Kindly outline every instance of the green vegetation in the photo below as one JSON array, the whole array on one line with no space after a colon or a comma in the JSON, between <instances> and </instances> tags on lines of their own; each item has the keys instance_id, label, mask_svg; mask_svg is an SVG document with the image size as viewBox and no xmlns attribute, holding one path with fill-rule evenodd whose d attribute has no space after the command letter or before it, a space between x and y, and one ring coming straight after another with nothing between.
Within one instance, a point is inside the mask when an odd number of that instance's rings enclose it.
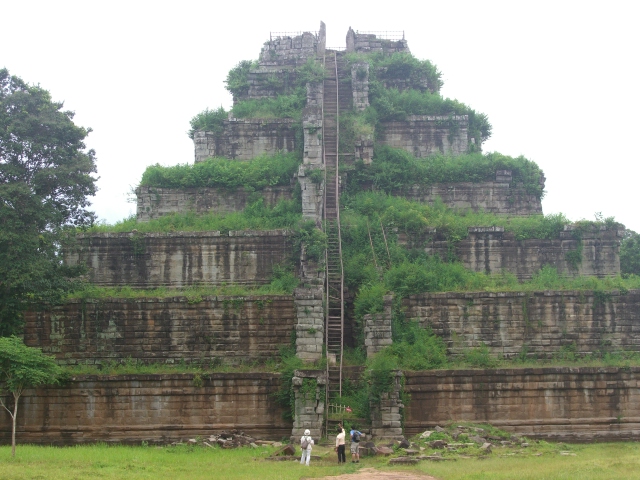
<instances>
[{"instance_id":1,"label":"green vegetation","mask_svg":"<svg viewBox=\"0 0 640 480\"><path fill-rule=\"evenodd\" d=\"M80 268L70 268L60 263L59 248L66 238L65 231L70 225L81 226L91 225L95 217L89 210L89 199L96 191L94 174L96 170L95 151L86 149L84 141L91 130L75 125L73 121L74 113L63 109L63 103L53 101L49 92L37 85L29 85L18 77L10 75L7 69L0 69L0 336L21 332L24 310L60 300L82 272Z\"/></svg>"},{"instance_id":2,"label":"green vegetation","mask_svg":"<svg viewBox=\"0 0 640 480\"><path fill-rule=\"evenodd\" d=\"M206 161L193 164L183 164L167 167L158 164L147 167L140 182L140 186L167 188L192 188L205 187L259 189L271 186L284 185L289 185L294 174L297 170L301 158L293 153L273 155L264 155L249 161L243 162L222 158L211 158Z\"/></svg>"},{"instance_id":3,"label":"green vegetation","mask_svg":"<svg viewBox=\"0 0 640 480\"><path fill-rule=\"evenodd\" d=\"M231 110L233 117L238 118L290 118L301 121L302 110L306 103L306 92L304 96L300 94L279 95L276 97L272 97L257 99L249 99L236 103Z\"/></svg>"},{"instance_id":4,"label":"green vegetation","mask_svg":"<svg viewBox=\"0 0 640 480\"><path fill-rule=\"evenodd\" d=\"M376 79L384 82L397 80L406 81L414 90L427 90L433 93L439 92L443 84L442 75L435 65L428 60L419 60L409 53L394 53L390 55L376 53L368 57L372 60L372 65L375 69L374 75Z\"/></svg>"},{"instance_id":5,"label":"green vegetation","mask_svg":"<svg viewBox=\"0 0 640 480\"><path fill-rule=\"evenodd\" d=\"M223 235L232 230L264 230L294 228L302 219L299 200L282 200L272 207L264 206L264 199L260 198L247 206L243 211L224 214L211 213L198 215L193 211L168 215L146 222L138 222L135 215L111 225L107 224L96 224L85 231L89 233L116 232L130 232L135 230L139 233L193 231L220 231Z\"/></svg>"},{"instance_id":6,"label":"green vegetation","mask_svg":"<svg viewBox=\"0 0 640 480\"><path fill-rule=\"evenodd\" d=\"M228 114L221 105L219 108L214 110L206 109L195 116L191 119L190 124L191 128L188 132L189 137L193 139L196 131L201 130L212 132L217 135L223 134L224 128L224 121L228 118Z\"/></svg>"},{"instance_id":7,"label":"green vegetation","mask_svg":"<svg viewBox=\"0 0 640 480\"><path fill-rule=\"evenodd\" d=\"M455 243L468 236L468 228L472 226L500 226L520 240L530 238L555 239L569 221L562 215L519 217L506 217L481 212L459 211L447 207L440 202L427 205L375 192L362 192L343 196L342 203L343 246L346 284L350 290L358 292L354 305L356 316L382 311L382 296L390 290L400 297L425 292L448 291L530 291L544 289L569 289L602 290L638 288L638 276L598 279L594 277L561 277L552 267L545 267L528 282L519 283L514 275L507 273L493 275L471 272L455 259ZM432 234L431 228L436 228L438 238L446 240L449 246L449 258L443 259L425 254L423 246ZM577 232L601 227L614 228L618 225L612 218L598 221L581 221L574 224ZM406 237L407 247L399 243L400 233Z\"/></svg>"},{"instance_id":8,"label":"green vegetation","mask_svg":"<svg viewBox=\"0 0 640 480\"><path fill-rule=\"evenodd\" d=\"M251 69L256 69L258 65L257 61L249 61L245 60L239 62L234 68L230 70L225 81L225 88L235 97L240 97L248 94L249 87L248 75Z\"/></svg>"},{"instance_id":9,"label":"green vegetation","mask_svg":"<svg viewBox=\"0 0 640 480\"><path fill-rule=\"evenodd\" d=\"M254 61L242 61L229 71L226 81L226 89L234 96L235 102L229 113L222 106L214 110L208 108L194 116L190 122L189 138L193 138L196 131L204 130L220 136L224 130L224 122L230 114L235 118L247 119L254 118L290 118L297 121L294 126L300 145L302 141L302 132L301 117L302 111L306 104L306 84L321 82L324 76L324 71L320 62L310 58L306 63L290 71L279 72L267 78L266 86L273 90L276 96L257 99L244 98L249 94L249 72L258 68L258 63Z\"/></svg>"},{"instance_id":10,"label":"green vegetation","mask_svg":"<svg viewBox=\"0 0 640 480\"><path fill-rule=\"evenodd\" d=\"M389 193L403 191L416 185L425 186L440 183L473 182L495 181L496 170L511 170L514 185L521 184L527 193L542 198L544 194L543 187L540 182L543 172L535 163L523 157L514 158L496 153L470 153L457 156L434 155L426 158L417 158L406 151L385 146L377 146L374 151L374 159L371 165L366 166L360 162L356 164L355 171L349 172L348 179L348 191L355 193L370 185L379 190Z\"/></svg>"},{"instance_id":11,"label":"green vegetation","mask_svg":"<svg viewBox=\"0 0 640 480\"><path fill-rule=\"evenodd\" d=\"M620 257L621 273L624 275L640 275L640 235L634 231L630 230L627 230L620 246Z\"/></svg>"},{"instance_id":12,"label":"green vegetation","mask_svg":"<svg viewBox=\"0 0 640 480\"><path fill-rule=\"evenodd\" d=\"M40 349L26 346L21 339L15 336L0 338L0 404L11 417L12 421L12 448L11 455L15 458L16 436L16 429L19 401L24 389L37 387L57 383L62 371L53 357L43 354ZM5 400L5 396L10 394L13 405Z\"/></svg>"},{"instance_id":13,"label":"green vegetation","mask_svg":"<svg viewBox=\"0 0 640 480\"><path fill-rule=\"evenodd\" d=\"M211 285L205 286L203 285L173 289L164 287L149 289L137 289L129 286L109 287L102 287L86 284L68 294L66 299L102 300L112 298L127 298L131 299L144 298L169 298L182 296L194 299L213 296L239 296L286 295L291 295L298 284L296 276L290 269L274 264L272 278L270 283L261 286L249 287L245 285L225 285L215 286Z\"/></svg>"},{"instance_id":14,"label":"green vegetation","mask_svg":"<svg viewBox=\"0 0 640 480\"><path fill-rule=\"evenodd\" d=\"M596 480L605 479L616 480L639 479L640 445L634 442L602 443L572 445L530 440L527 448L496 448L490 453L484 453L474 446L468 446L457 452L444 451L443 455L456 461L434 462L420 462L417 466L388 466L390 457L362 457L359 464L338 465L333 448L316 444L313 454L320 456L321 460L312 460L309 468L300 466L299 462L265 461L277 448L271 447L228 449L183 445L162 447L109 445L102 444L67 447L33 446L27 445L21 448L19 456L13 459L9 455L9 447L0 447L0 477L10 480L29 478L41 478L44 471L47 479L55 480L100 478L129 480L163 478L194 480L215 478L234 480L257 478L269 480L294 480L350 474L373 468L382 473L401 472L432 475L444 480L563 480L567 479ZM473 425L484 429L494 436L501 437L503 433L484 425ZM448 428L446 433L434 433L432 437L452 438ZM424 453L429 456L436 451L427 447ZM399 450L393 457L403 453Z\"/></svg>"},{"instance_id":15,"label":"green vegetation","mask_svg":"<svg viewBox=\"0 0 640 480\"><path fill-rule=\"evenodd\" d=\"M364 61L369 63L369 97L370 105L367 114L374 126L379 127L378 121L404 120L410 115L440 115L444 116L469 115L469 136L474 139L478 145L491 136L492 128L487 116L472 109L459 101L443 97L438 93L442 85L441 74L431 62L418 60L410 54L396 53L391 55L373 54L350 54L346 57L351 64ZM453 129L457 124L449 120Z\"/></svg>"}]
</instances>

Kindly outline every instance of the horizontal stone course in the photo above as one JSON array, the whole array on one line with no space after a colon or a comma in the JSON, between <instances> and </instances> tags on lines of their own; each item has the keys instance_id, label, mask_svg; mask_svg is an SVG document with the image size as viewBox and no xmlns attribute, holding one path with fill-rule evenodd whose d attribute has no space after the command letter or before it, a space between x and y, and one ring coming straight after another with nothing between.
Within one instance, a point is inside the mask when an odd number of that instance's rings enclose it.
<instances>
[{"instance_id":1,"label":"horizontal stone course","mask_svg":"<svg viewBox=\"0 0 640 480\"><path fill-rule=\"evenodd\" d=\"M293 152L296 148L295 121L291 119L230 119L224 121L223 130L220 134L208 131L198 131L194 133L195 163L202 162L209 158L220 157L242 161L248 161L262 155L271 155L281 152Z\"/></svg>"},{"instance_id":2,"label":"horizontal stone course","mask_svg":"<svg viewBox=\"0 0 640 480\"><path fill-rule=\"evenodd\" d=\"M263 198L265 206L273 206L281 200L291 200L294 188L290 186L281 186L279 187L269 187L257 192L247 192L242 188L235 189L221 188L190 188L180 189L174 188L140 187L136 188L137 204L137 221L148 221L170 214L177 213L194 212L198 214L215 213L229 213L243 211L251 199L258 197Z\"/></svg>"},{"instance_id":3,"label":"horizontal stone course","mask_svg":"<svg viewBox=\"0 0 640 480\"><path fill-rule=\"evenodd\" d=\"M377 133L376 141L384 145L405 150L416 157L421 158L436 154L460 155L468 151L469 146L468 129L468 116L464 115L448 116L415 116L410 116L404 121L393 121L381 122L381 127ZM456 129L451 128L452 123L456 123Z\"/></svg>"},{"instance_id":4,"label":"horizontal stone course","mask_svg":"<svg viewBox=\"0 0 640 480\"><path fill-rule=\"evenodd\" d=\"M630 439L636 436L640 420L640 394L637 387L640 376L640 368L596 367L545 368L478 370L452 370L405 372L405 390L412 398L405 411L405 435L412 435L449 422L471 422L486 423L527 436L571 441L610 440Z\"/></svg>"},{"instance_id":5,"label":"horizontal stone course","mask_svg":"<svg viewBox=\"0 0 640 480\"><path fill-rule=\"evenodd\" d=\"M123 360L129 358L146 362L174 363L179 361L198 362L215 360L230 363L246 360L266 359L277 355L281 346L289 344L292 331L297 323L292 296L208 297L191 299L187 297L89 300L72 300L46 311L28 311L25 316L24 340L27 345L41 347L45 353L54 354L61 364L98 364L106 361Z\"/></svg>"},{"instance_id":6,"label":"horizontal stone course","mask_svg":"<svg viewBox=\"0 0 640 480\"><path fill-rule=\"evenodd\" d=\"M21 443L64 445L97 441L131 443L138 443L142 441L167 443L236 428L259 438L279 440L291 432L291 422L283 421L281 408L273 397L280 384L279 374L266 373L202 374L202 387L195 387L192 374L171 375L76 376L70 379L65 386L26 390L22 396L17 428L17 437ZM10 442L10 417L4 414L0 419L0 440L5 444Z\"/></svg>"},{"instance_id":7,"label":"horizontal stone course","mask_svg":"<svg viewBox=\"0 0 640 480\"><path fill-rule=\"evenodd\" d=\"M411 200L431 204L437 200L443 202L446 206L463 210L470 209L474 211L483 211L495 214L517 216L537 215L543 213L541 200L537 195L528 194L521 185L513 185L509 182L501 182L496 180L476 183L468 182L446 183L438 183L427 186L416 185L401 191L395 191L391 194Z\"/></svg>"},{"instance_id":8,"label":"horizontal stone course","mask_svg":"<svg viewBox=\"0 0 640 480\"><path fill-rule=\"evenodd\" d=\"M614 350L640 350L640 290L632 290L624 294L617 291L609 292L603 300L591 291L492 292L452 292L414 295L402 301L407 318L419 321L421 325L432 328L435 333L443 338L450 352L455 355L463 355L468 349L488 345L491 354L503 357L512 357L524 352L531 356L548 357L558 353L563 346L575 345L576 353L583 354Z\"/></svg>"},{"instance_id":9,"label":"horizontal stone course","mask_svg":"<svg viewBox=\"0 0 640 480\"><path fill-rule=\"evenodd\" d=\"M603 229L583 232L579 241L570 229L560 232L557 238L545 239L516 239L514 234L495 227L485 228L469 227L468 236L455 244L455 254L465 267L473 271L494 274L505 272L514 274L520 281L531 279L533 275L546 265L555 267L560 275L567 276L577 275L603 277L614 276L620 274L619 246L624 232L616 229L609 230ZM427 253L449 258L451 251L451 243L434 229L420 235L408 235L401 233L399 240L411 248L422 248ZM575 265L569 261L567 255L577 250L581 248L580 260Z\"/></svg>"},{"instance_id":10,"label":"horizontal stone course","mask_svg":"<svg viewBox=\"0 0 640 480\"><path fill-rule=\"evenodd\" d=\"M118 233L78 234L75 247L67 249L64 253L65 262L69 265L85 264L88 268L88 280L97 285L108 286L127 285L146 288L164 286L179 287L197 284L222 284L231 283L249 285L270 283L274 265L285 263L291 259L292 251L291 233L284 230L256 231L230 231L226 236L216 231L209 232L141 233L134 232Z\"/></svg>"}]
</instances>

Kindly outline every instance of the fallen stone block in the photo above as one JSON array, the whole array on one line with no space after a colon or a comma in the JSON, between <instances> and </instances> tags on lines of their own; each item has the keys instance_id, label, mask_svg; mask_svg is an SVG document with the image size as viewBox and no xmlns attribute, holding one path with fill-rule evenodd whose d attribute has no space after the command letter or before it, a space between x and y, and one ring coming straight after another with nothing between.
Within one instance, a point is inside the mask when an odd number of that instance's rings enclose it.
<instances>
[{"instance_id":1,"label":"fallen stone block","mask_svg":"<svg viewBox=\"0 0 640 480\"><path fill-rule=\"evenodd\" d=\"M380 447L376 447L376 454L378 455L382 455L387 456L393 453L393 449L388 447L382 446L378 446Z\"/></svg>"}]
</instances>

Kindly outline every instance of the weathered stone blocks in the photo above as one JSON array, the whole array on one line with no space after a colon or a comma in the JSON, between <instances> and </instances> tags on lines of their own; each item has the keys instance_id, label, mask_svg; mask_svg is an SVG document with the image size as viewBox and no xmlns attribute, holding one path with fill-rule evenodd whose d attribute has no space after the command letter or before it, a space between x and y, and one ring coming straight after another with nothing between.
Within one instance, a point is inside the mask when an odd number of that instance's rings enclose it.
<instances>
[{"instance_id":1,"label":"weathered stone blocks","mask_svg":"<svg viewBox=\"0 0 640 480\"><path fill-rule=\"evenodd\" d=\"M291 433L291 423L282 419L283 411L274 396L280 385L280 375L269 373L214 373L204 375L196 382L192 374L161 375L79 376L71 378L64 386L25 390L22 397L17 425L17 435L21 442L52 445L69 445L81 443L110 442L140 444L141 440L151 443L168 443L206 435L223 430L238 429L258 438L279 440ZM5 444L10 442L11 428L9 415L1 415L0 420L0 440Z\"/></svg>"},{"instance_id":2,"label":"weathered stone blocks","mask_svg":"<svg viewBox=\"0 0 640 480\"><path fill-rule=\"evenodd\" d=\"M321 359L323 350L324 340L324 326L323 289L320 287L312 288L297 288L294 293L294 300L297 322L296 327L296 353L298 357L306 361L316 361Z\"/></svg>"},{"instance_id":3,"label":"weathered stone blocks","mask_svg":"<svg viewBox=\"0 0 640 480\"><path fill-rule=\"evenodd\" d=\"M177 297L161 298L71 300L48 310L26 312L24 338L26 345L40 347L43 351L54 355L60 364L93 364L130 359L144 362L173 363L183 361L236 363L243 360L264 360L279 354L279 347L290 344L291 334L296 324L296 313L292 296L204 297Z\"/></svg>"},{"instance_id":4,"label":"weathered stone blocks","mask_svg":"<svg viewBox=\"0 0 640 480\"><path fill-rule=\"evenodd\" d=\"M313 438L317 441L321 437L325 408L325 388L327 381L325 372L316 370L296 370L292 382L295 398L295 413L293 427L291 433L291 443L297 443L303 434L305 429L309 429ZM304 389L305 380L313 382L314 388L310 390Z\"/></svg>"},{"instance_id":5,"label":"weathered stone blocks","mask_svg":"<svg viewBox=\"0 0 640 480\"><path fill-rule=\"evenodd\" d=\"M77 234L77 246L64 252L65 262L70 265L84 264L89 268L88 278L93 284L108 286L127 285L146 288L162 286L179 287L197 284L216 284L231 283L253 285L268 283L271 279L274 265L286 263L291 260L292 246L290 233L284 230L258 231L232 231L223 236L218 232L191 232L139 234L135 232L125 233Z\"/></svg>"},{"instance_id":6,"label":"weathered stone blocks","mask_svg":"<svg viewBox=\"0 0 640 480\"><path fill-rule=\"evenodd\" d=\"M603 441L635 439L640 426L640 392L637 387L640 371L638 367L557 367L551 368L502 369L490 370L444 370L413 372L405 372L405 390L412 398L405 411L405 434L409 436L451 421L463 421L485 423L529 437L569 441Z\"/></svg>"},{"instance_id":7,"label":"weathered stone blocks","mask_svg":"<svg viewBox=\"0 0 640 480\"><path fill-rule=\"evenodd\" d=\"M295 121L291 119L230 119L224 122L224 130L219 135L213 132L199 131L194 133L195 162L201 162L213 157L221 157L244 161L251 160L262 155L271 155L281 152L292 152L296 150Z\"/></svg>"},{"instance_id":8,"label":"weathered stone blocks","mask_svg":"<svg viewBox=\"0 0 640 480\"><path fill-rule=\"evenodd\" d=\"M606 294L599 294L589 291L489 292L457 292L414 295L402 301L406 317L429 327L446 341L450 353L460 355L469 349L485 344L493 355L509 358L523 353L544 358L554 355L564 346L572 346L577 354L589 354L617 350L640 351L640 291L633 290L623 294L616 291Z\"/></svg>"},{"instance_id":9,"label":"weathered stone blocks","mask_svg":"<svg viewBox=\"0 0 640 480\"><path fill-rule=\"evenodd\" d=\"M406 121L381 122L381 128L377 133L377 141L381 144L405 150L418 158L440 153L451 155L459 155L467 152L469 143L468 132L468 115L438 116L414 115L407 117Z\"/></svg>"},{"instance_id":10,"label":"weathered stone blocks","mask_svg":"<svg viewBox=\"0 0 640 480\"><path fill-rule=\"evenodd\" d=\"M256 194L263 199L266 206L273 206L281 200L291 200L294 189L290 186L280 186L278 187L268 187L257 192L248 192L241 188L236 189L218 188L191 188L181 189L150 187L140 187L136 188L137 204L137 221L148 221L167 215L175 213L183 213L192 211L198 214L214 213L229 213L243 211L251 199L256 198Z\"/></svg>"},{"instance_id":11,"label":"weathered stone blocks","mask_svg":"<svg viewBox=\"0 0 640 480\"><path fill-rule=\"evenodd\" d=\"M469 269L476 272L495 273L508 272L513 274L520 280L528 280L545 265L555 267L559 274L564 276L579 275L602 277L614 276L620 273L619 246L624 232L616 229L610 230L605 228L581 233L578 239L569 226L555 239L531 239L517 240L513 233L505 232L503 227L469 227L468 236L455 244L455 256ZM438 236L437 231L433 230L420 237L404 236L401 241L410 245L414 248L424 248L427 253L439 255L447 259L451 252L451 246L447 239ZM571 263L569 254L580 251L579 262Z\"/></svg>"}]
</instances>

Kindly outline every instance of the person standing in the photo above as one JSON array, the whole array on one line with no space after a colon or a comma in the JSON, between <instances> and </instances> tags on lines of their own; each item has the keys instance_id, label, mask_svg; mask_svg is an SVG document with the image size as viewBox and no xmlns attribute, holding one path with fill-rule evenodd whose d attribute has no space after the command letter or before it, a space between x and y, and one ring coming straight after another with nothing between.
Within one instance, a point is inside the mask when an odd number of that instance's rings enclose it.
<instances>
[{"instance_id":1,"label":"person standing","mask_svg":"<svg viewBox=\"0 0 640 480\"><path fill-rule=\"evenodd\" d=\"M353 426L350 432L351 444L350 449L352 456L352 463L359 463L359 444L360 440L363 435L360 431L357 430L355 426Z\"/></svg>"},{"instance_id":2,"label":"person standing","mask_svg":"<svg viewBox=\"0 0 640 480\"><path fill-rule=\"evenodd\" d=\"M345 446L345 440L346 434L342 424L339 422L338 427L339 432L336 438L336 449L338 457L338 463L346 463Z\"/></svg>"},{"instance_id":3,"label":"person standing","mask_svg":"<svg viewBox=\"0 0 640 480\"><path fill-rule=\"evenodd\" d=\"M310 430L306 429L303 436L302 436L300 441L302 452L301 459L300 463L309 466L312 448L314 442L310 434Z\"/></svg>"}]
</instances>

